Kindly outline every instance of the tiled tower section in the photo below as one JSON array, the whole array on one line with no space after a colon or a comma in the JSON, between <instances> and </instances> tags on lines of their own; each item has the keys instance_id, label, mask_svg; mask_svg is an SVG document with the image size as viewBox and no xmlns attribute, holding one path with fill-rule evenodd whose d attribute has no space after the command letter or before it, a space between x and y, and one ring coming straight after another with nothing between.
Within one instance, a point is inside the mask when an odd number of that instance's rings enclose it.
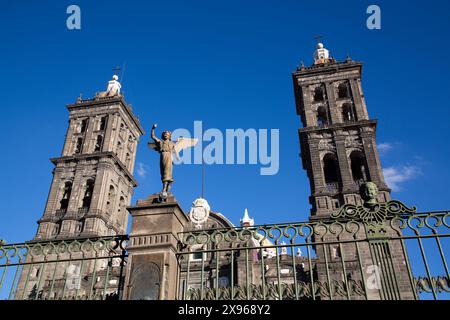
<instances>
[{"instance_id":1,"label":"tiled tower section","mask_svg":"<svg viewBox=\"0 0 450 320\"><path fill-rule=\"evenodd\" d=\"M144 132L138 120L120 92L112 92L108 91L96 95L93 99L85 100L79 98L75 104L68 105L69 115L69 124L61 156L51 159L55 166L53 173L53 178L44 214L38 222L39 226L35 239L46 239L85 236L102 236L120 234L124 234L127 228L128 214L126 208L130 203L133 189L137 184L133 176L137 145L140 137Z\"/></svg>"}]
</instances>

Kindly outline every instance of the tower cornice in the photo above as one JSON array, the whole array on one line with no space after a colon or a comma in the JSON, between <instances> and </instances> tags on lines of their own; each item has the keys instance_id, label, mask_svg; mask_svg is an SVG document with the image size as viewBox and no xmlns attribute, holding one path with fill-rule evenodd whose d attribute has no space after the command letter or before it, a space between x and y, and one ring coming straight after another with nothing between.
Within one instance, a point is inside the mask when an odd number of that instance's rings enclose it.
<instances>
[{"instance_id":1,"label":"tower cornice","mask_svg":"<svg viewBox=\"0 0 450 320\"><path fill-rule=\"evenodd\" d=\"M120 160L114 152L95 152L97 153L83 154L51 158L50 160L53 164L57 165L58 163L67 162L77 162L81 160L109 158L113 159L115 163L121 168L134 187L138 185L136 180L129 170L125 166Z\"/></svg>"},{"instance_id":2,"label":"tower cornice","mask_svg":"<svg viewBox=\"0 0 450 320\"><path fill-rule=\"evenodd\" d=\"M113 97L97 97L90 99L84 99L86 100L79 99L76 103L67 105L67 109L70 111L85 109L92 107L92 108L104 105L119 104L122 106L126 113L133 121L136 127L139 131L142 136L146 133L141 125L139 120L133 113L130 105L126 103L126 102L123 96L115 96Z\"/></svg>"},{"instance_id":3,"label":"tower cornice","mask_svg":"<svg viewBox=\"0 0 450 320\"><path fill-rule=\"evenodd\" d=\"M347 70L357 69L362 74L362 68L363 62L351 61L334 62L306 67L299 67L291 74L295 78L307 78L319 75L333 74L339 72Z\"/></svg>"},{"instance_id":4,"label":"tower cornice","mask_svg":"<svg viewBox=\"0 0 450 320\"><path fill-rule=\"evenodd\" d=\"M362 127L372 127L375 133L377 123L377 119L372 119L368 120L361 120L349 123L338 123L330 125L299 128L298 130L299 134L316 133L328 132L332 131L336 132L340 130L350 129L355 128L353 129L358 129Z\"/></svg>"}]
</instances>

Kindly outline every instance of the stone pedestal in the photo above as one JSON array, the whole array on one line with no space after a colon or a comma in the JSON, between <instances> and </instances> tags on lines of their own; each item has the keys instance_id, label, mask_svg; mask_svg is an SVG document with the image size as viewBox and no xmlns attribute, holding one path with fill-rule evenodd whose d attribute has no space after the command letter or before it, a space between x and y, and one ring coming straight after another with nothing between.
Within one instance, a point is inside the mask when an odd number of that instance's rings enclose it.
<instances>
[{"instance_id":1,"label":"stone pedestal","mask_svg":"<svg viewBox=\"0 0 450 320\"><path fill-rule=\"evenodd\" d=\"M132 223L129 243L127 249L129 253L123 298L131 300L171 300L175 299L178 285L177 264L176 256L178 239L177 234L183 231L184 226L188 223L188 219L174 197L170 194L164 202L160 201L158 194L151 196L144 200L138 200L136 206L128 208L132 216Z\"/></svg>"}]
</instances>

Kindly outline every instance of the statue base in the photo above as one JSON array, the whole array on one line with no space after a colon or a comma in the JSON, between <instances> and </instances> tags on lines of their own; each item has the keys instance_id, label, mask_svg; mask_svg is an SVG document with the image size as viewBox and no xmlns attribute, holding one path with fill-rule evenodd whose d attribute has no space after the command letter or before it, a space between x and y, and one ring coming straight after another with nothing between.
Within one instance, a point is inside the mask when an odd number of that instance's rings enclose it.
<instances>
[{"instance_id":1,"label":"statue base","mask_svg":"<svg viewBox=\"0 0 450 320\"><path fill-rule=\"evenodd\" d=\"M169 195L173 197L173 195L167 192L164 191L159 193L159 198L160 202L166 202L169 196Z\"/></svg>"},{"instance_id":2,"label":"statue base","mask_svg":"<svg viewBox=\"0 0 450 320\"><path fill-rule=\"evenodd\" d=\"M131 300L147 299L154 300L172 300L177 298L177 261L176 256L178 240L177 234L183 231L189 220L173 195L169 192L162 202L159 194L154 194L145 199L138 200L135 206L127 208L131 214L132 220L129 242L127 248L129 254L125 284L124 298Z\"/></svg>"}]
</instances>

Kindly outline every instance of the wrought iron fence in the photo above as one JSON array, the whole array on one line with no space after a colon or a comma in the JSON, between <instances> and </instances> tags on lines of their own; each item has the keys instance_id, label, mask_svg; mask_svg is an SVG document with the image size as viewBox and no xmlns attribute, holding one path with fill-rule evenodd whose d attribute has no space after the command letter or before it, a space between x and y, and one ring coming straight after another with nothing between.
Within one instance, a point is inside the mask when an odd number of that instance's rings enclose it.
<instances>
[{"instance_id":1,"label":"wrought iron fence","mask_svg":"<svg viewBox=\"0 0 450 320\"><path fill-rule=\"evenodd\" d=\"M123 287L124 271L127 255L125 248L128 236L111 236L106 237L44 241L34 241L16 244L0 244L0 299L31 300L47 300L72 299L95 300L120 299Z\"/></svg>"},{"instance_id":2,"label":"wrought iron fence","mask_svg":"<svg viewBox=\"0 0 450 320\"><path fill-rule=\"evenodd\" d=\"M179 271L179 298L195 300L272 299L310 299L314 300L347 299L351 300L372 299L450 299L450 276L445 255L449 250L449 212L416 213L396 200L379 206L374 210L366 210L361 206L347 205L327 220L257 226L251 227L187 231L179 234L180 246L178 255Z\"/></svg>"},{"instance_id":3,"label":"wrought iron fence","mask_svg":"<svg viewBox=\"0 0 450 320\"><path fill-rule=\"evenodd\" d=\"M232 228L186 231L178 234L179 246L177 253L178 287L177 298L196 300L238 300L243 299L280 300L393 299L450 299L450 278L446 256L450 247L449 218L450 212L415 213L398 202L392 201L386 204L380 204L376 210L366 211L359 206L346 205L326 220ZM121 299L124 285L124 273L128 255L126 251L128 236L113 236L108 237L31 242L16 244L0 244L0 299L53 299L83 299L88 300Z\"/></svg>"}]
</instances>

